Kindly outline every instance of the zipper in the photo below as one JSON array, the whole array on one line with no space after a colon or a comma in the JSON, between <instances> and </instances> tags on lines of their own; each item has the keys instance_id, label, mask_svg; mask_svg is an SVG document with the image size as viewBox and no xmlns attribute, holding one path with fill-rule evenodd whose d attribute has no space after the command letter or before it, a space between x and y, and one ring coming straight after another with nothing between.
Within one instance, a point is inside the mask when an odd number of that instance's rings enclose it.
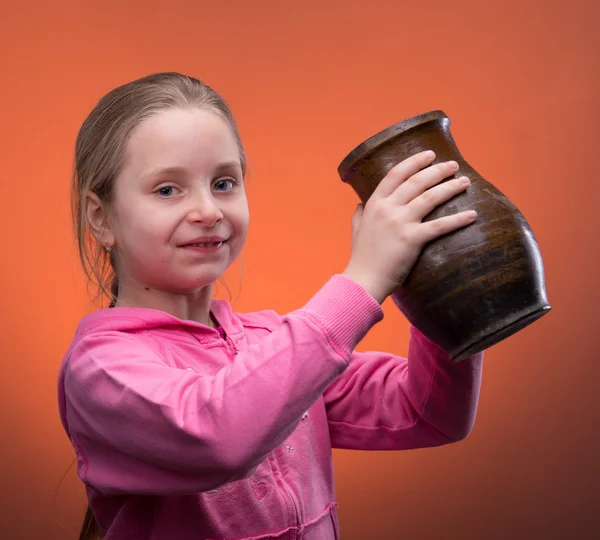
<instances>
[{"instance_id":1,"label":"zipper","mask_svg":"<svg viewBox=\"0 0 600 540\"><path fill-rule=\"evenodd\" d=\"M239 350L234 341L227 335L222 326L218 326L217 330L221 338L226 344L231 352L236 356L239 351Z\"/></svg>"},{"instance_id":2,"label":"zipper","mask_svg":"<svg viewBox=\"0 0 600 540\"><path fill-rule=\"evenodd\" d=\"M276 455L276 451L272 451L269 457L272 458L273 465L276 469L277 474L279 478L281 486L285 495L292 505L293 515L294 538L299 538L301 533L300 520L300 515L297 502L289 485L283 474L283 473L279 464L279 459Z\"/></svg>"},{"instance_id":3,"label":"zipper","mask_svg":"<svg viewBox=\"0 0 600 540\"><path fill-rule=\"evenodd\" d=\"M275 452L271 452L269 457L272 458L273 463L277 470L281 485L285 494L291 503L293 510L293 517L295 532L295 537L299 539L300 531L300 516L297 502L291 489L287 481L284 476L280 466ZM217 330L220 336L225 342L230 350L231 350L235 356L239 351L239 350L234 341L227 335L222 326L218 326Z\"/></svg>"},{"instance_id":4,"label":"zipper","mask_svg":"<svg viewBox=\"0 0 600 540\"><path fill-rule=\"evenodd\" d=\"M301 533L300 528L300 519L298 505L295 498L293 493L289 487L289 486L282 473L281 475L282 483L288 496L292 503L294 513L295 535L296 538L299 538Z\"/></svg>"}]
</instances>

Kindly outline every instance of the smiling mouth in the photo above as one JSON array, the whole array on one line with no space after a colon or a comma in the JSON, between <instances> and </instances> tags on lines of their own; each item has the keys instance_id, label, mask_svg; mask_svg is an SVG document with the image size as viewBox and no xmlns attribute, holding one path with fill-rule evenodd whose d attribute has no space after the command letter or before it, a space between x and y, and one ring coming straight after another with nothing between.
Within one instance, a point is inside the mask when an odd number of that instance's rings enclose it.
<instances>
[{"instance_id":1,"label":"smiling mouth","mask_svg":"<svg viewBox=\"0 0 600 540\"><path fill-rule=\"evenodd\" d=\"M221 240L209 242L202 242L190 243L179 246L181 248L183 248L192 252L208 254L220 252L223 246L228 243L228 239L226 240Z\"/></svg>"},{"instance_id":2,"label":"smiling mouth","mask_svg":"<svg viewBox=\"0 0 600 540\"><path fill-rule=\"evenodd\" d=\"M202 248L211 247L220 247L223 243L224 245L225 241L219 241L217 242L199 243L187 244L182 247L198 247Z\"/></svg>"}]
</instances>

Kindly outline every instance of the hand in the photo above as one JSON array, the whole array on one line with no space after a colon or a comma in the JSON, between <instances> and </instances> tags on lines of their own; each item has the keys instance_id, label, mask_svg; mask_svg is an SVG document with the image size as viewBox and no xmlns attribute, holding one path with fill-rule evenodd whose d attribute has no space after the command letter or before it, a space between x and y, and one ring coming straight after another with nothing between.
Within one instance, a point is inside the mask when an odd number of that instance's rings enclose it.
<instances>
[{"instance_id":1,"label":"hand","mask_svg":"<svg viewBox=\"0 0 600 540\"><path fill-rule=\"evenodd\" d=\"M352 251L349 262L343 274L359 283L381 303L403 283L426 243L473 222L477 216L475 211L467 211L425 222L421 220L443 202L466 190L470 183L468 178L462 177L440 183L458 170L458 164L452 161L431 165L436 155L431 151L425 151L410 157L393 167L377 187L364 207L359 205L352 219Z\"/></svg>"}]
</instances>

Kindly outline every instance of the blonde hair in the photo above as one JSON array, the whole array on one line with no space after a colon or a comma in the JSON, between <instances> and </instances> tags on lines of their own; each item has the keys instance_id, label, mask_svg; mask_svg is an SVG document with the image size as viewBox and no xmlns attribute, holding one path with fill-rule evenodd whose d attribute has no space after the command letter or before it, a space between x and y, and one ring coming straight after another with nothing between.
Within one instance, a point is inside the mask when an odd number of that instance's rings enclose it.
<instances>
[{"instance_id":1,"label":"blonde hair","mask_svg":"<svg viewBox=\"0 0 600 540\"><path fill-rule=\"evenodd\" d=\"M104 295L114 302L118 293L118 282L116 277L114 256L106 251L94 237L87 225L84 207L85 193L94 192L105 206L109 206L112 199L114 182L123 165L126 145L132 131L147 118L161 111L173 108L199 108L209 110L225 119L230 125L238 146L242 171L246 173L246 159L238 129L229 107L222 97L208 85L197 79L174 72L166 72L149 75L118 87L102 97L83 123L76 139L71 199L73 224L80 260L89 283L96 286L94 300L100 300Z\"/></svg>"}]
</instances>

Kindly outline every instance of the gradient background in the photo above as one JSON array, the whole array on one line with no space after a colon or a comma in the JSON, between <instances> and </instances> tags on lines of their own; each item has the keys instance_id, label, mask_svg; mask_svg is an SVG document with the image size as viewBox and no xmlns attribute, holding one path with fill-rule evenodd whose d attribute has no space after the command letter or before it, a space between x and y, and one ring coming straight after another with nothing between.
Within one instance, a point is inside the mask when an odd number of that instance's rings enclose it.
<instances>
[{"instance_id":1,"label":"gradient background","mask_svg":"<svg viewBox=\"0 0 600 540\"><path fill-rule=\"evenodd\" d=\"M239 311L272 308L284 313L302 305L333 273L343 270L350 251L350 218L358 198L337 176L336 166L354 146L381 129L414 114L441 107L451 118L453 135L467 161L518 205L537 235L546 267L548 295L554 310L543 319L488 351L476 428L467 440L448 447L396 453L334 452L343 539L584 539L600 537L599 396L600 330L597 320L598 213L600 170L598 150L600 11L598 2L537 0L392 2L380 1L227 1L40 1L4 2L0 24L1 98L0 103L1 247L1 472L0 539L76 539L85 506L83 489L71 465L75 456L58 420L56 392L57 369L79 319L90 309L70 230L68 196L74 140L78 127L100 96L117 85L154 71L177 70L202 78L225 96L237 117L249 157L252 226L244 258L243 288L238 264L226 276ZM386 317L358 348L407 353L408 324L387 302Z\"/></svg>"}]
</instances>

